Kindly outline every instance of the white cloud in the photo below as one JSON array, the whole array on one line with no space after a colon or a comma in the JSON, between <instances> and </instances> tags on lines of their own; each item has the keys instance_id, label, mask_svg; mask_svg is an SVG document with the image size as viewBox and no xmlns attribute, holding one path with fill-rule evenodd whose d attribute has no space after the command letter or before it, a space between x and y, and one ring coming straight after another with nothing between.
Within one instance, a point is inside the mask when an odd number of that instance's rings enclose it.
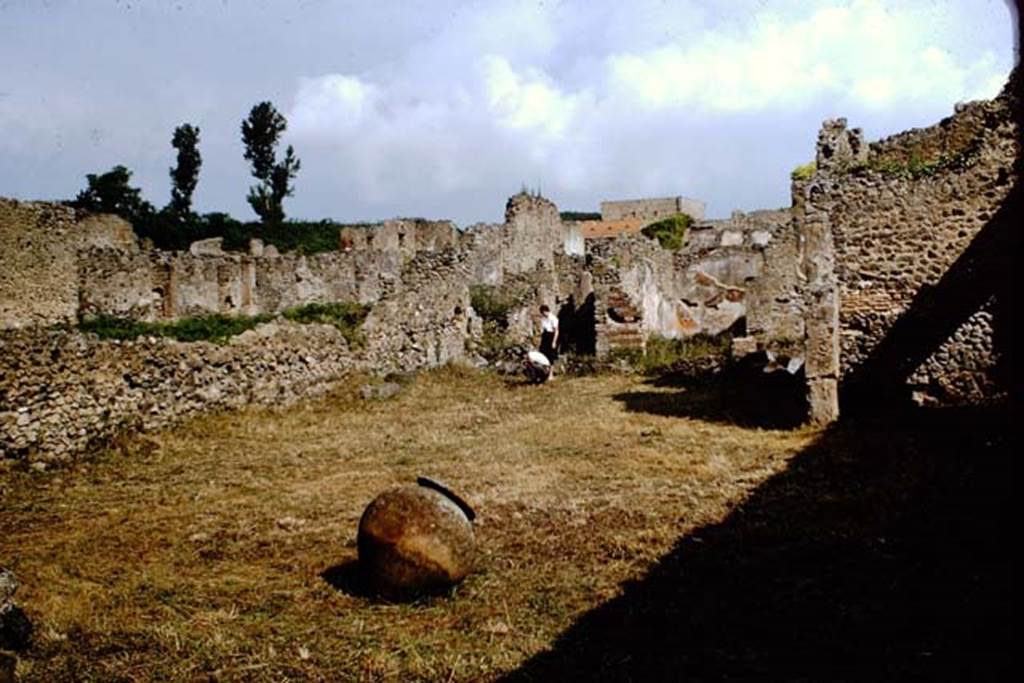
<instances>
[{"instance_id":1,"label":"white cloud","mask_svg":"<svg viewBox=\"0 0 1024 683\"><path fill-rule=\"evenodd\" d=\"M325 133L342 135L356 129L362 121L372 115L372 110L381 95L377 87L356 77L337 74L316 78L305 78L301 81L289 119L294 129L305 134Z\"/></svg>"},{"instance_id":2,"label":"white cloud","mask_svg":"<svg viewBox=\"0 0 1024 683\"><path fill-rule=\"evenodd\" d=\"M620 44L622 33L593 33L594 43L582 49L570 12L506 2L493 9L464 13L435 39L415 45L407 60L369 74L330 74L301 80L289 117L295 135L304 148L333 147L335 164L367 200L385 203L394 198L491 188L499 194L521 183L545 182L553 192L694 191L682 185L700 181L705 162L693 153L713 142L688 138L695 121L718 115L725 126L748 116L811 116L807 139L823 116L852 111L890 111L904 106L947 113L954 102L997 91L1005 72L990 51L957 60L942 44L943 36L921 28L921 15L888 8L874 0L859 0L787 15L765 9L716 30L686 31L679 26L659 43L642 47ZM645 4L642 22L650 28L673 11Z\"/></svg>"},{"instance_id":3,"label":"white cloud","mask_svg":"<svg viewBox=\"0 0 1024 683\"><path fill-rule=\"evenodd\" d=\"M587 98L585 94L562 93L552 79L536 69L530 69L518 74L504 57L488 56L482 60L482 70L487 102L492 113L501 124L510 128L531 130L541 135L556 139L563 138L567 130L577 117L585 114L581 110L582 101Z\"/></svg>"},{"instance_id":4,"label":"white cloud","mask_svg":"<svg viewBox=\"0 0 1024 683\"><path fill-rule=\"evenodd\" d=\"M799 108L823 96L835 98L852 106L885 107L908 102L950 102L980 90L990 91L992 81L1005 79L1005 71L997 68L993 52L986 51L967 64L958 63L932 41L937 36L922 27L920 15L890 9L875 0L860 0L848 6L823 7L804 17L783 19L767 11L757 15L740 31L708 33L692 44L662 46L648 51L612 54L608 59L610 88L649 108L690 107L706 110L734 111Z\"/></svg>"}]
</instances>

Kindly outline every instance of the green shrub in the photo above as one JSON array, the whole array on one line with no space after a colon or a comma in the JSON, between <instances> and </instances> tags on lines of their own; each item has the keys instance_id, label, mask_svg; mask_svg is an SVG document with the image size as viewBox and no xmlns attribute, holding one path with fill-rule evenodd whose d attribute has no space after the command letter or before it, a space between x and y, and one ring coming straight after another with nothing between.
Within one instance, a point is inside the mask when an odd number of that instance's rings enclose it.
<instances>
[{"instance_id":1,"label":"green shrub","mask_svg":"<svg viewBox=\"0 0 1024 683\"><path fill-rule=\"evenodd\" d=\"M472 285L470 289L470 302L473 309L482 320L482 334L474 348L487 361L507 360L522 353L522 345L512 341L507 337L508 325L508 315L515 306L522 304L526 296L525 290L521 291L514 286Z\"/></svg>"},{"instance_id":2,"label":"green shrub","mask_svg":"<svg viewBox=\"0 0 1024 683\"><path fill-rule=\"evenodd\" d=\"M686 231L693 222L689 215L680 213L644 227L641 233L649 238L657 239L662 248L674 251L681 249L684 243Z\"/></svg>"},{"instance_id":3,"label":"green shrub","mask_svg":"<svg viewBox=\"0 0 1024 683\"><path fill-rule=\"evenodd\" d=\"M792 170L790 175L792 180L797 181L802 181L811 179L816 171L816 162L812 160L812 161L798 166Z\"/></svg>"},{"instance_id":4,"label":"green shrub","mask_svg":"<svg viewBox=\"0 0 1024 683\"><path fill-rule=\"evenodd\" d=\"M509 360L520 357L526 349L509 339L506 328L498 326L494 321L484 321L482 334L474 349L486 360L492 362L503 360Z\"/></svg>"},{"instance_id":5,"label":"green shrub","mask_svg":"<svg viewBox=\"0 0 1024 683\"><path fill-rule=\"evenodd\" d=\"M337 302L335 303L313 303L289 309L282 313L283 318L303 324L316 323L333 325L340 330L348 343L355 346L361 346L366 343L361 327L370 311L371 307L367 305L353 302Z\"/></svg>"},{"instance_id":6,"label":"green shrub","mask_svg":"<svg viewBox=\"0 0 1024 683\"><path fill-rule=\"evenodd\" d=\"M507 317L512 307L512 303L500 287L489 285L471 285L470 290L470 304L479 317L486 323L490 322L498 328L504 331L509 326Z\"/></svg>"}]
</instances>

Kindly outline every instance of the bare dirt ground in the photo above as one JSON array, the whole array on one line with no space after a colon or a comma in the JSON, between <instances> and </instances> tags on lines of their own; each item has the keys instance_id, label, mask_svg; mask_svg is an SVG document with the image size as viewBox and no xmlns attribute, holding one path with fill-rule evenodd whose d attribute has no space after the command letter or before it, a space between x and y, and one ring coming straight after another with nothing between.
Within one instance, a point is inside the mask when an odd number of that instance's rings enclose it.
<instances>
[{"instance_id":1,"label":"bare dirt ground","mask_svg":"<svg viewBox=\"0 0 1024 683\"><path fill-rule=\"evenodd\" d=\"M137 438L57 473L9 472L0 476L0 563L12 567L23 584L17 598L37 626L33 646L20 657L19 672L28 681L73 680L669 680L743 677L817 680L991 673L1004 663L1010 638L999 619L1010 614L1008 553L1003 542L1010 488L1008 431L995 418L945 419L904 425L859 424L826 431L777 429L758 411L737 412L736 388L616 375L566 378L538 388L478 372L445 369L420 375L392 400L363 401L355 378L327 397L281 411L254 409L203 418L177 429ZM424 474L444 480L476 508L480 567L448 595L400 605L377 601L360 591L354 570L357 519L374 494Z\"/></svg>"}]
</instances>

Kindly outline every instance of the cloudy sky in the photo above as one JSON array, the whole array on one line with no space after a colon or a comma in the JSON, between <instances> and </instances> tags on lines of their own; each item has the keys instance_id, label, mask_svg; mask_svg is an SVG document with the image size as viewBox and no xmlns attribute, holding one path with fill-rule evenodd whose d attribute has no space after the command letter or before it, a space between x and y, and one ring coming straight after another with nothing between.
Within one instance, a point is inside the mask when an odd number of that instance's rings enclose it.
<instances>
[{"instance_id":1,"label":"cloudy sky","mask_svg":"<svg viewBox=\"0 0 1024 683\"><path fill-rule=\"evenodd\" d=\"M955 102L993 96L1000 90L1015 60L1011 14L1003 0L704 1L688 0L485 0L0 0L0 195L26 199L69 198L84 186L84 175L125 163L148 199L160 206L168 202L171 131L183 121L199 125L204 166L195 199L198 209L253 217L244 199L250 180L239 133L240 122L254 103L270 99L289 119L286 142L293 144L304 165L286 209L290 217L364 220L403 216L449 217L460 223L501 220L505 198L525 186L540 190L565 210L596 210L601 199L682 194L706 200L710 215L788 205L789 170L812 157L817 128L824 117L845 116L872 139L932 123L952 112Z\"/></svg>"}]
</instances>

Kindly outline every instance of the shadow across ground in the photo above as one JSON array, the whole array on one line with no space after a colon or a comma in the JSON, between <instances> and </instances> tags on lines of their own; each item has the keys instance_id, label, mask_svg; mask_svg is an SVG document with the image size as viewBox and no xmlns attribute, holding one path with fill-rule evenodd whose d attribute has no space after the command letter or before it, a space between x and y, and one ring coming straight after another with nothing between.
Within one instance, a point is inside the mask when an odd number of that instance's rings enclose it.
<instances>
[{"instance_id":1,"label":"shadow across ground","mask_svg":"<svg viewBox=\"0 0 1024 683\"><path fill-rule=\"evenodd\" d=\"M901 416L899 425L882 420L846 423L824 432L816 442L794 458L787 469L764 483L723 521L689 533L641 580L625 585L620 596L582 616L548 651L536 656L506 678L510 681L585 680L647 681L670 680L998 680L1011 662L1011 546L1012 442L1009 411L937 412ZM680 415L691 409L721 419L715 401L691 389L659 408L654 397L622 397L632 409Z\"/></svg>"},{"instance_id":2,"label":"shadow across ground","mask_svg":"<svg viewBox=\"0 0 1024 683\"><path fill-rule=\"evenodd\" d=\"M673 388L676 392L656 391L630 391L617 394L612 398L623 403L627 410L671 417L688 417L708 422L752 428L788 429L800 426L807 411L803 374L791 375L783 371L766 373L753 366L741 363L720 372L709 371L695 375L689 373L669 374L650 379L646 383L656 389Z\"/></svg>"}]
</instances>

